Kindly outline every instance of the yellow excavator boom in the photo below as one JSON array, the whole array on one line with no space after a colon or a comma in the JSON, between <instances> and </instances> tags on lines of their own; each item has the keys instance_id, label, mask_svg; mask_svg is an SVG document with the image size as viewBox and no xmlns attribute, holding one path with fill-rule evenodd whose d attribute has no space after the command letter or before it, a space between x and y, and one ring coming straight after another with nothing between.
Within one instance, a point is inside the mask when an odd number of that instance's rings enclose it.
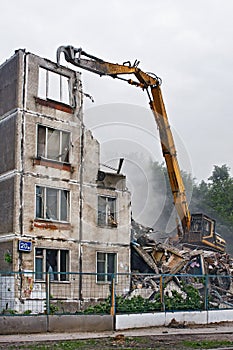
<instances>
[{"instance_id":1,"label":"yellow excavator boom","mask_svg":"<svg viewBox=\"0 0 233 350\"><path fill-rule=\"evenodd\" d=\"M57 51L57 63L60 64L60 59L61 53L64 53L66 61L74 65L102 76L108 76L119 79L124 80L130 84L141 88L147 92L150 102L150 106L155 118L159 131L162 150L166 164L175 206L182 225L183 233L189 231L191 222L191 215L189 210L185 192L185 187L182 178L177 158L176 150L172 133L169 124L164 104L160 86L162 80L153 74L144 72L138 68L139 61L135 61L133 65L128 61L122 64L115 64L104 61L92 55L86 53L81 48L77 49L72 46L60 46ZM127 79L123 78L122 75L128 75L133 74L137 80Z\"/></svg>"}]
</instances>

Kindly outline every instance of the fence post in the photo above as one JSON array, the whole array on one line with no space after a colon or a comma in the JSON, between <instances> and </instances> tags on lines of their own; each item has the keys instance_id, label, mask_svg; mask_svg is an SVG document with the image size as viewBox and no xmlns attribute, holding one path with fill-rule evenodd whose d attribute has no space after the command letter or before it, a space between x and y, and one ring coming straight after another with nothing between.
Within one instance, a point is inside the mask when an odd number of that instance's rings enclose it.
<instances>
[{"instance_id":1,"label":"fence post","mask_svg":"<svg viewBox=\"0 0 233 350\"><path fill-rule=\"evenodd\" d=\"M111 282L111 301L110 314L111 316L115 316L115 277L113 274Z\"/></svg>"},{"instance_id":2,"label":"fence post","mask_svg":"<svg viewBox=\"0 0 233 350\"><path fill-rule=\"evenodd\" d=\"M164 311L165 311L164 297L163 282L163 275L160 275L160 294L161 310Z\"/></svg>"},{"instance_id":3,"label":"fence post","mask_svg":"<svg viewBox=\"0 0 233 350\"><path fill-rule=\"evenodd\" d=\"M208 283L209 283L208 279L208 275L205 275L205 295L204 306L204 310L208 310Z\"/></svg>"},{"instance_id":4,"label":"fence post","mask_svg":"<svg viewBox=\"0 0 233 350\"><path fill-rule=\"evenodd\" d=\"M50 275L48 271L46 274L46 314L49 315L50 313Z\"/></svg>"}]
</instances>

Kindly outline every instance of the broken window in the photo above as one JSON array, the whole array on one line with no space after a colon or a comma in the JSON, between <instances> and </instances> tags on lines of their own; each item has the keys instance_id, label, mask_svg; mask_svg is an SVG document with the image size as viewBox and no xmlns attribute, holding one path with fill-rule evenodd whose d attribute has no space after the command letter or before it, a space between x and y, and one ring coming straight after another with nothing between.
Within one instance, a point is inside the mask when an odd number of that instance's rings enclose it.
<instances>
[{"instance_id":1,"label":"broken window","mask_svg":"<svg viewBox=\"0 0 233 350\"><path fill-rule=\"evenodd\" d=\"M116 198L114 197L98 196L98 225L102 226L113 227L117 227L116 214Z\"/></svg>"},{"instance_id":2,"label":"broken window","mask_svg":"<svg viewBox=\"0 0 233 350\"><path fill-rule=\"evenodd\" d=\"M69 195L70 195L69 191L65 190L46 187L36 186L36 218L42 219L46 219L54 221L58 221L67 222L69 221Z\"/></svg>"},{"instance_id":3,"label":"broken window","mask_svg":"<svg viewBox=\"0 0 233 350\"><path fill-rule=\"evenodd\" d=\"M38 93L38 97L45 100L52 100L56 101L70 105L70 79L67 77L44 68L40 67L39 68L39 76Z\"/></svg>"},{"instance_id":4,"label":"broken window","mask_svg":"<svg viewBox=\"0 0 233 350\"><path fill-rule=\"evenodd\" d=\"M51 281L67 281L69 280L67 272L69 272L69 251L67 250L48 249L42 248L35 248L35 276L36 280L45 280L45 272L49 272Z\"/></svg>"},{"instance_id":5,"label":"broken window","mask_svg":"<svg viewBox=\"0 0 233 350\"><path fill-rule=\"evenodd\" d=\"M38 125L37 140L37 157L49 159L61 162L65 162L68 163L69 161L70 135L69 132L59 130L43 126L44 125Z\"/></svg>"},{"instance_id":6,"label":"broken window","mask_svg":"<svg viewBox=\"0 0 233 350\"><path fill-rule=\"evenodd\" d=\"M116 272L116 266L117 254L115 253L111 253L97 252L97 282L110 282L112 279L112 274L115 274Z\"/></svg>"}]
</instances>

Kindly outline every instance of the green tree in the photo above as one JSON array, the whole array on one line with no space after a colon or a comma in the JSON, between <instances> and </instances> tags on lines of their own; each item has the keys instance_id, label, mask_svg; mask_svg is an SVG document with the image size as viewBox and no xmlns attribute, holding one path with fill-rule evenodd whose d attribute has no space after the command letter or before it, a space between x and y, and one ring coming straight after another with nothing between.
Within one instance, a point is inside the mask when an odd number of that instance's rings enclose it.
<instances>
[{"instance_id":1,"label":"green tree","mask_svg":"<svg viewBox=\"0 0 233 350\"><path fill-rule=\"evenodd\" d=\"M205 200L210 208L215 210L219 216L223 218L227 222L233 226L233 179L230 175L230 170L225 164L221 166L215 166L212 174L209 178L208 191Z\"/></svg>"}]
</instances>

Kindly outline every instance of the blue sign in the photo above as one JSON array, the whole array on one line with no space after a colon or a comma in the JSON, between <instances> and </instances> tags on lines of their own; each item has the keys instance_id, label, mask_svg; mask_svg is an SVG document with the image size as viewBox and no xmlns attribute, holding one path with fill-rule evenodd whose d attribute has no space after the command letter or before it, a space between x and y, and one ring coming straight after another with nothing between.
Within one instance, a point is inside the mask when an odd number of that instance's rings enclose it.
<instances>
[{"instance_id":1,"label":"blue sign","mask_svg":"<svg viewBox=\"0 0 233 350\"><path fill-rule=\"evenodd\" d=\"M31 252L32 248L32 242L24 241L19 241L19 251L27 252Z\"/></svg>"}]
</instances>

